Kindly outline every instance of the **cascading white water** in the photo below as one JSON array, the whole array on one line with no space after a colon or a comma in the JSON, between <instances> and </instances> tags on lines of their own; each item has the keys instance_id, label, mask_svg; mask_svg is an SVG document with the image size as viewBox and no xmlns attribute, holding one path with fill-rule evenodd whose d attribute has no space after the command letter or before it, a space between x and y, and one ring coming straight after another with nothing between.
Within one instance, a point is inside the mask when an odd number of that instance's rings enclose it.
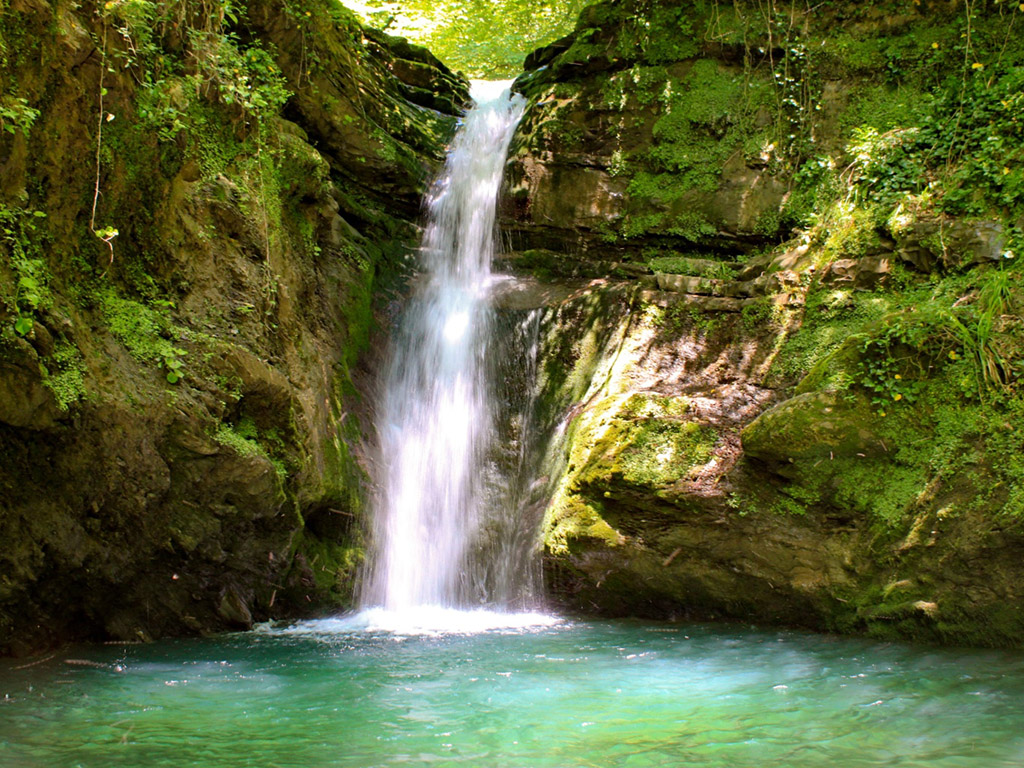
<instances>
[{"instance_id":1,"label":"cascading white water","mask_svg":"<svg viewBox=\"0 0 1024 768\"><path fill-rule=\"evenodd\" d=\"M364 584L363 605L405 614L423 608L510 607L515 591L501 570L486 566L477 555L496 549L490 539L504 526L492 518L496 505L488 501L493 463L494 422L488 377L493 314L488 302L495 237L496 202L509 142L523 109L522 97L510 96L506 84L473 83L474 107L468 112L452 144L444 171L429 194L422 256L424 274L407 307L389 356L378 426L381 444L378 480L380 496L374 519L374 553Z\"/></svg>"}]
</instances>

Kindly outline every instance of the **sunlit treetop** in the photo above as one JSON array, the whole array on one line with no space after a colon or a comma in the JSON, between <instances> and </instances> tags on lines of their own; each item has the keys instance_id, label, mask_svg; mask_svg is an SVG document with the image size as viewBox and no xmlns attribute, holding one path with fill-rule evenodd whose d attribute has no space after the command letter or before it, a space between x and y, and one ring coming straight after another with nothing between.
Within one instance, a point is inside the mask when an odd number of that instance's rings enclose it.
<instances>
[{"instance_id":1,"label":"sunlit treetop","mask_svg":"<svg viewBox=\"0 0 1024 768\"><path fill-rule=\"evenodd\" d=\"M531 51L563 36L573 29L578 12L591 0L406 0L399 2L388 0L343 0L343 4L355 12L369 25L427 47L451 68L472 78L499 79L514 77L520 73L524 57Z\"/></svg>"}]
</instances>

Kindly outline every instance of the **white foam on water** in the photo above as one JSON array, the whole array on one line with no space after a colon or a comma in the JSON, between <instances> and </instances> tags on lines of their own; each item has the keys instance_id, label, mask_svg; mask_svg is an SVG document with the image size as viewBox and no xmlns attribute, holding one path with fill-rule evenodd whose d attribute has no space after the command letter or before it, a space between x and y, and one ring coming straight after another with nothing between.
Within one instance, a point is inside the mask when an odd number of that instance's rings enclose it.
<instances>
[{"instance_id":1,"label":"white foam on water","mask_svg":"<svg viewBox=\"0 0 1024 768\"><path fill-rule=\"evenodd\" d=\"M333 618L302 621L284 628L273 628L263 624L259 629L269 634L325 636L371 633L388 633L400 636L468 635L494 631L524 631L554 626L564 623L563 618L538 612L511 613L482 609L469 610L425 605L395 611L377 607Z\"/></svg>"},{"instance_id":2,"label":"white foam on water","mask_svg":"<svg viewBox=\"0 0 1024 768\"><path fill-rule=\"evenodd\" d=\"M477 105L483 105L497 100L504 97L505 93L510 90L513 81L512 79L491 81L485 80L470 80L472 98Z\"/></svg>"}]
</instances>

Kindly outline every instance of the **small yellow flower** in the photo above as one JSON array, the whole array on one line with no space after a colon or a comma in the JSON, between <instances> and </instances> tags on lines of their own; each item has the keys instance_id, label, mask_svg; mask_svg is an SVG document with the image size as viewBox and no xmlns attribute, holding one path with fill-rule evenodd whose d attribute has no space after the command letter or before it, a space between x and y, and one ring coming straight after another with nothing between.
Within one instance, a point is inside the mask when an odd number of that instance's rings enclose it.
<instances>
[{"instance_id":1,"label":"small yellow flower","mask_svg":"<svg viewBox=\"0 0 1024 768\"><path fill-rule=\"evenodd\" d=\"M1008 167L1004 167L1002 170L1003 175L1007 175L1010 173L1010 169Z\"/></svg>"},{"instance_id":2,"label":"small yellow flower","mask_svg":"<svg viewBox=\"0 0 1024 768\"><path fill-rule=\"evenodd\" d=\"M884 417L886 416L886 412L884 411L879 411L879 415L882 417Z\"/></svg>"},{"instance_id":3,"label":"small yellow flower","mask_svg":"<svg viewBox=\"0 0 1024 768\"><path fill-rule=\"evenodd\" d=\"M984 68L984 64L980 62L974 62L972 65L972 69L976 70L980 70Z\"/></svg>"},{"instance_id":4,"label":"small yellow flower","mask_svg":"<svg viewBox=\"0 0 1024 768\"><path fill-rule=\"evenodd\" d=\"M931 46L934 49L938 49L940 46L938 42L933 42Z\"/></svg>"},{"instance_id":5,"label":"small yellow flower","mask_svg":"<svg viewBox=\"0 0 1024 768\"><path fill-rule=\"evenodd\" d=\"M956 351L951 351L948 353L948 357L952 360L957 360L959 356L958 355Z\"/></svg>"},{"instance_id":6,"label":"small yellow flower","mask_svg":"<svg viewBox=\"0 0 1024 768\"><path fill-rule=\"evenodd\" d=\"M901 378L903 377L899 374L895 374L894 378L897 380L903 379Z\"/></svg>"},{"instance_id":7,"label":"small yellow flower","mask_svg":"<svg viewBox=\"0 0 1024 768\"><path fill-rule=\"evenodd\" d=\"M902 399L902 395L903 394L897 393L893 395L893 399L894 401L898 401Z\"/></svg>"}]
</instances>

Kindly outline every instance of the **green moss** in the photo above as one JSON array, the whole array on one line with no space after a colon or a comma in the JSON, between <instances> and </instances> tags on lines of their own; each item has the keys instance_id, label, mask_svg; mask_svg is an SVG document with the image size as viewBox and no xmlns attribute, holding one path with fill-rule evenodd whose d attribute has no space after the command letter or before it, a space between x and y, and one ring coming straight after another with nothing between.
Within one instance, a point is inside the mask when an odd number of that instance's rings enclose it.
<instances>
[{"instance_id":1,"label":"green moss","mask_svg":"<svg viewBox=\"0 0 1024 768\"><path fill-rule=\"evenodd\" d=\"M101 310L111 334L121 342L135 359L142 363L161 365L165 370L169 383L175 383L180 377L183 365L182 359L188 352L176 346L169 337L173 332L167 316L141 303L121 297L109 290L101 297Z\"/></svg>"},{"instance_id":2,"label":"green moss","mask_svg":"<svg viewBox=\"0 0 1024 768\"><path fill-rule=\"evenodd\" d=\"M698 244L718 232L704 212L682 203L695 201L718 189L725 166L733 158L759 152L769 141L770 127L760 123L758 113L771 94L760 79L751 79L710 59L698 59L683 76L676 77L659 68L637 68L606 83L604 99L622 104L628 97L618 93L619 86L638 80L643 87L636 99L652 112L652 141L649 148L620 163L619 175L630 174L628 189L630 199L621 232L624 237L631 238L654 232L674 235ZM766 220L773 235L780 222Z\"/></svg>"},{"instance_id":3,"label":"green moss","mask_svg":"<svg viewBox=\"0 0 1024 768\"><path fill-rule=\"evenodd\" d=\"M544 544L546 549L553 554L566 554L581 541L597 541L609 547L620 546L624 540L622 536L604 520L600 503L586 500L578 496L570 496L558 499L549 508L546 516L544 530Z\"/></svg>"},{"instance_id":4,"label":"green moss","mask_svg":"<svg viewBox=\"0 0 1024 768\"><path fill-rule=\"evenodd\" d=\"M712 333L721 325L722 319L720 313L710 312L689 303L684 300L680 300L663 308L655 305L650 308L650 322L660 329L660 335L666 338L679 338L691 331L705 336Z\"/></svg>"},{"instance_id":5,"label":"green moss","mask_svg":"<svg viewBox=\"0 0 1024 768\"><path fill-rule=\"evenodd\" d=\"M809 305L803 343L787 351L791 363L821 355L797 390L803 398L822 391L847 392L828 413L815 418L833 425L842 424L854 402L871 398L873 412L855 421L862 447L842 451L829 431L818 434L815 423L800 427L787 421L788 427L820 443L820 451L828 460L794 466L792 476L798 485L819 494L826 503L872 520L880 529L899 530L922 509L928 509L936 495L957 488L955 501L948 496L946 515L958 515L972 509L990 515L1020 516L1024 463L1019 458L1023 439L1015 426L1024 412L1024 400L1013 386L979 383L984 357L970 357L954 329L981 320L949 316L949 290L959 293L972 284L987 285L984 269L968 281L951 277L925 289L920 286L900 295L873 293L839 295L835 292L821 292ZM1024 341L1015 325L1008 325L999 344L1003 361L1024 358ZM905 302L909 306L903 313L878 315ZM982 311L961 306L957 309L968 314ZM786 345L797 343L800 333Z\"/></svg>"},{"instance_id":6,"label":"green moss","mask_svg":"<svg viewBox=\"0 0 1024 768\"><path fill-rule=\"evenodd\" d=\"M736 270L733 264L715 261L705 258L700 258L699 255L691 256L674 251L665 253L659 250L644 253L648 265L653 272L665 274L679 274L703 277L711 279L730 280L734 278Z\"/></svg>"},{"instance_id":7,"label":"green moss","mask_svg":"<svg viewBox=\"0 0 1024 768\"><path fill-rule=\"evenodd\" d=\"M215 515L210 513L206 510L200 510L183 504L175 507L170 512L170 518L168 522L168 531L174 544L189 553L193 552L205 541L216 540L222 531L221 520Z\"/></svg>"},{"instance_id":8,"label":"green moss","mask_svg":"<svg viewBox=\"0 0 1024 768\"><path fill-rule=\"evenodd\" d=\"M897 297L884 292L857 292L850 289L820 286L809 292L803 323L797 331L788 337L772 365L773 372L788 379L801 378L813 371L814 383L802 389L846 389L854 375L851 366L839 364L842 358L832 357L855 334L862 332L871 324L878 321L897 307ZM755 323L761 318L752 316L751 322Z\"/></svg>"},{"instance_id":9,"label":"green moss","mask_svg":"<svg viewBox=\"0 0 1024 768\"><path fill-rule=\"evenodd\" d=\"M589 457L577 474L577 483L605 487L612 482L652 488L665 487L680 481L695 467L705 464L710 458L718 436L715 430L685 418L686 402L636 393L620 403L598 404L594 409L602 415L591 419L587 430L576 435L575 441L583 445Z\"/></svg>"},{"instance_id":10,"label":"green moss","mask_svg":"<svg viewBox=\"0 0 1024 768\"><path fill-rule=\"evenodd\" d=\"M625 23L619 28L616 43L616 52L623 57L642 55L645 60L653 64L660 64L681 61L695 56L699 50L690 10L680 6L658 4L645 6L646 13L630 13L628 8L624 9Z\"/></svg>"},{"instance_id":11,"label":"green moss","mask_svg":"<svg viewBox=\"0 0 1024 768\"><path fill-rule=\"evenodd\" d=\"M62 340L55 345L54 353L44 368L44 383L53 393L61 411L66 411L85 396L85 360L78 348L72 343Z\"/></svg>"},{"instance_id":12,"label":"green moss","mask_svg":"<svg viewBox=\"0 0 1024 768\"><path fill-rule=\"evenodd\" d=\"M807 514L807 507L800 502L788 495L782 495L769 507L769 511L773 514L780 515L803 516Z\"/></svg>"},{"instance_id":13,"label":"green moss","mask_svg":"<svg viewBox=\"0 0 1024 768\"><path fill-rule=\"evenodd\" d=\"M340 606L348 606L352 604L356 576L365 556L363 549L357 545L350 543L341 544L317 538L307 532L299 541L297 552L302 554L312 574L314 581L312 588L316 590L318 602L330 606L334 611Z\"/></svg>"},{"instance_id":14,"label":"green moss","mask_svg":"<svg viewBox=\"0 0 1024 768\"><path fill-rule=\"evenodd\" d=\"M653 230L659 230L667 219L666 214L658 212L654 213L631 214L626 217L621 228L621 235L625 238L632 238L642 236Z\"/></svg>"},{"instance_id":15,"label":"green moss","mask_svg":"<svg viewBox=\"0 0 1024 768\"><path fill-rule=\"evenodd\" d=\"M287 466L284 461L268 450L268 445L279 450L283 450L283 444L279 435L275 430L269 430L261 436L254 421L248 417L244 417L235 425L222 422L212 436L216 441L230 448L242 456L263 458L271 462L279 478L283 480L288 476Z\"/></svg>"},{"instance_id":16,"label":"green moss","mask_svg":"<svg viewBox=\"0 0 1024 768\"><path fill-rule=\"evenodd\" d=\"M866 85L850 91L850 101L840 118L840 126L845 135L849 135L853 128L871 127L881 133L905 126L919 124L930 111L932 96L911 86L898 86L894 88L883 85Z\"/></svg>"},{"instance_id":17,"label":"green moss","mask_svg":"<svg viewBox=\"0 0 1024 768\"><path fill-rule=\"evenodd\" d=\"M622 72L613 72L601 85L602 106L615 110L622 111L632 98L640 105L645 107L651 105L664 95L666 87L671 81L667 71L663 66L644 66L638 65Z\"/></svg>"},{"instance_id":18,"label":"green moss","mask_svg":"<svg viewBox=\"0 0 1024 768\"><path fill-rule=\"evenodd\" d=\"M677 183L689 188L705 190L713 189L726 160L738 150L744 147L754 131L755 114L765 94L755 81L748 81L741 74L723 69L713 60L697 60L684 80L668 82L665 87L664 110L653 129L655 142L648 155L655 165L677 176Z\"/></svg>"}]
</instances>

